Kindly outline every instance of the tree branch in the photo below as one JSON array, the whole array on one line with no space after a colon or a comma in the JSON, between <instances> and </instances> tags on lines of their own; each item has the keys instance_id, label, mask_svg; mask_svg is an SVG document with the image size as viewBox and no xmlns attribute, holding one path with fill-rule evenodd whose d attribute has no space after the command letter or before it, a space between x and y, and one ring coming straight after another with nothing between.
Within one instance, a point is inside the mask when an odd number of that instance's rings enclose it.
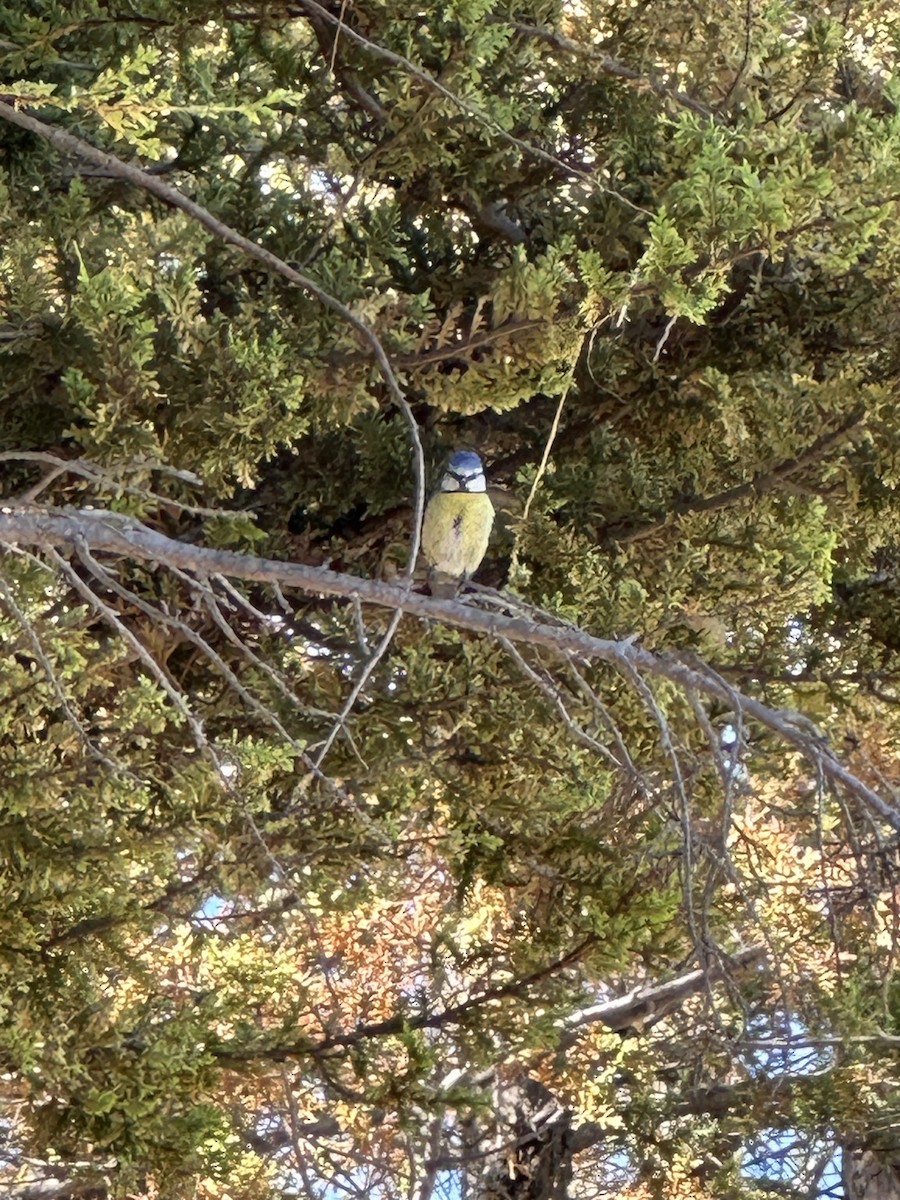
<instances>
[{"instance_id":1,"label":"tree branch","mask_svg":"<svg viewBox=\"0 0 900 1200\"><path fill-rule=\"evenodd\" d=\"M415 417L401 389L380 339L371 327L326 290L270 251L242 235L171 185L151 174L95 147L67 132L24 113L0 100L0 117L48 140L59 148L95 163L122 179L132 183L185 213L222 240L237 247L309 294L341 317L368 342L389 393L405 418L412 446L416 486L413 523L410 538L410 550L403 577L412 582L419 551L425 499L425 471L424 452ZM357 700L366 679L387 650L395 628L395 623L384 636L348 700L318 761L321 762Z\"/></svg>"},{"instance_id":2,"label":"tree branch","mask_svg":"<svg viewBox=\"0 0 900 1200\"><path fill-rule=\"evenodd\" d=\"M702 512L720 511L752 495L761 495L776 487L791 474L820 460L831 448L865 420L866 410L863 404L856 408L834 429L823 434L797 455L778 464L769 470L758 472L748 481L710 496L674 500L668 508L634 520L613 522L598 529L598 537L612 540L618 543L628 543L643 539L665 526L672 517Z\"/></svg>"},{"instance_id":3,"label":"tree branch","mask_svg":"<svg viewBox=\"0 0 900 1200\"><path fill-rule=\"evenodd\" d=\"M69 133L25 113L8 103L0 101L0 118L27 130L49 141L60 149L103 167L116 177L131 183L186 214L223 241L236 247L307 293L338 315L361 335L369 345L389 393L406 420L413 449L416 484L415 520L411 536L411 548L407 572L411 579L418 553L421 526L425 500L425 476L424 453L415 418L399 384L381 341L373 329L350 309L313 280L298 271L269 250L241 234L167 182L96 147Z\"/></svg>"},{"instance_id":4,"label":"tree branch","mask_svg":"<svg viewBox=\"0 0 900 1200\"><path fill-rule=\"evenodd\" d=\"M356 1046L368 1039L396 1035L412 1030L435 1029L461 1024L471 1013L499 1000L522 995L534 984L552 976L579 960L586 950L597 941L597 935L590 934L565 955L526 976L486 990L438 1012L413 1015L398 1013L381 1021L358 1025L349 1031L332 1034L318 1041L309 1040L297 1043L252 1047L246 1049L230 1048L227 1044L209 1051L224 1065L238 1067L249 1062L262 1060L280 1062L290 1058L308 1056L317 1057Z\"/></svg>"},{"instance_id":5,"label":"tree branch","mask_svg":"<svg viewBox=\"0 0 900 1200\"><path fill-rule=\"evenodd\" d=\"M488 637L545 647L567 662L574 659L605 662L631 675L636 672L666 679L688 692L692 689L732 707L738 702L745 718L752 719L805 756L830 783L844 787L893 829L900 831L900 812L893 796L887 801L842 764L808 720L789 709L774 709L734 689L717 674L697 663L690 666L676 657L653 653L635 644L634 638L619 640L598 638L570 626L557 626L476 608L464 601L429 598L413 591L409 580L400 585L350 576L324 569L187 544L167 537L130 518L95 510L49 513L0 511L0 544L22 544L49 550L62 545L77 550L84 543L96 551L147 561L209 577L216 575L296 588L304 592L344 598L435 620Z\"/></svg>"},{"instance_id":6,"label":"tree branch","mask_svg":"<svg viewBox=\"0 0 900 1200\"><path fill-rule=\"evenodd\" d=\"M519 150L523 155L549 164L588 186L614 198L634 211L646 216L651 214L614 189L604 186L598 176L574 166L555 155L510 133L495 118L449 88L409 59L369 39L314 0L298 0L298 8L311 22L315 16L328 22L348 38L383 60L402 70L431 90L447 99L462 111L490 129L498 139Z\"/></svg>"},{"instance_id":7,"label":"tree branch","mask_svg":"<svg viewBox=\"0 0 900 1200\"><path fill-rule=\"evenodd\" d=\"M710 107L682 91L668 87L651 76L642 73L617 60L598 52L595 48L581 44L553 30L512 21L504 17L488 17L488 22L508 24L521 35L542 41L566 53L592 62L604 73L627 80L651 91L661 98L720 123L723 118Z\"/></svg>"},{"instance_id":8,"label":"tree branch","mask_svg":"<svg viewBox=\"0 0 900 1200\"><path fill-rule=\"evenodd\" d=\"M515 339L520 335L528 336L538 330L550 328L550 322L543 318L511 318L494 327L480 327L459 339L410 353L394 353L389 360L396 369L406 372L416 372L443 366L458 360L468 363L478 351L491 351L494 343ZM360 360L362 354L352 351L332 351L326 358L327 363L338 368L356 363ZM529 445L529 455L533 451Z\"/></svg>"},{"instance_id":9,"label":"tree branch","mask_svg":"<svg viewBox=\"0 0 900 1200\"><path fill-rule=\"evenodd\" d=\"M766 957L766 948L762 945L753 945L730 955L725 965L715 964L686 973L670 981L651 987L637 988L625 996L585 1008L572 1014L566 1024L566 1031L560 1040L559 1049L565 1050L577 1041L578 1032L583 1026L600 1022L617 1031L641 1027L652 1018L658 1018L675 1007L688 997L699 992L712 982L724 977L725 967L734 968L748 967L761 962Z\"/></svg>"}]
</instances>

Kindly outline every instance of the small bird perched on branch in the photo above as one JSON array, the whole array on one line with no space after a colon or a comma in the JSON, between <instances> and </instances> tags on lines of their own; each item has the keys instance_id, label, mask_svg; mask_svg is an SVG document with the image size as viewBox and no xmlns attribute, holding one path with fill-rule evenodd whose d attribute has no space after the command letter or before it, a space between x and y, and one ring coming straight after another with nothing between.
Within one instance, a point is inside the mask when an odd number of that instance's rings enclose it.
<instances>
[{"instance_id":1,"label":"small bird perched on branch","mask_svg":"<svg viewBox=\"0 0 900 1200\"><path fill-rule=\"evenodd\" d=\"M459 450L454 452L442 477L440 490L431 497L425 511L422 532L422 549L431 567L429 578L432 595L445 598L455 596L459 588L478 568L486 552L494 517L494 509L486 490L485 474L480 457L475 452Z\"/></svg>"}]
</instances>

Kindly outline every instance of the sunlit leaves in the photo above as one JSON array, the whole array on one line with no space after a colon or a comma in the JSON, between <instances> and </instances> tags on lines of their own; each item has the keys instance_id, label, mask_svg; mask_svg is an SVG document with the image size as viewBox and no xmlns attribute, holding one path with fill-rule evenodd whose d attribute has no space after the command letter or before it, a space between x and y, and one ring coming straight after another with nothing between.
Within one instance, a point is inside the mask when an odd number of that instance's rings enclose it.
<instances>
[{"instance_id":1,"label":"sunlit leaves","mask_svg":"<svg viewBox=\"0 0 900 1200\"><path fill-rule=\"evenodd\" d=\"M142 166L315 280L379 336L412 406L431 477L456 445L482 453L498 503L497 532L479 577L601 637L633 637L673 661L710 660L718 678L804 719L815 753L806 767L725 701L704 708L680 689L536 652L518 661L499 643L408 619L370 676L361 673L388 620L357 605L75 553L67 570L12 547L3 562L0 835L0 1056L14 1130L30 1160L84 1164L124 1194L242 1200L293 1194L305 1169L327 1195L347 1181L377 1197L412 1194L443 1153L451 1190L486 1147L492 1076L540 1078L566 1109L603 1138L577 1165L586 1195L753 1195L742 1146L776 1157L765 1130L862 1138L891 1095L872 1039L895 1030L895 846L864 810L821 787L815 755L839 754L882 795L897 785L897 270L896 19L868 2L836 19L775 2L752 12L709 4L526 3L511 16L482 0L442 6L349 5L317 23L309 12L153 0L135 10L37 0L0 6L4 92L47 120ZM99 509L178 539L392 579L407 561L415 486L407 423L386 395L367 340L333 311L143 190L4 123L0 198L3 378L0 451L42 456L3 462L6 504ZM571 1010L648 986L699 964L727 975L620 1035L588 1024L563 1056L556 1049ZM789 1050L749 1051L746 1043L820 1037L811 1054L827 1077L810 1083ZM729 974L728 953L761 938L768 964ZM798 1076L792 1095L754 1079L775 1061Z\"/></svg>"}]
</instances>

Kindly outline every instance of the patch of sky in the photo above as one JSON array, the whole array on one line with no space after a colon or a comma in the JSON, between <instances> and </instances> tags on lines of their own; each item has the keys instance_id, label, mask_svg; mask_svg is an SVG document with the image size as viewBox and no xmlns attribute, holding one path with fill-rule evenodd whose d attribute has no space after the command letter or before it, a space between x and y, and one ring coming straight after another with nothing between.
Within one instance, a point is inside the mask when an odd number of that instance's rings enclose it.
<instances>
[{"instance_id":1,"label":"patch of sky","mask_svg":"<svg viewBox=\"0 0 900 1200\"><path fill-rule=\"evenodd\" d=\"M742 1173L775 1194L817 1197L842 1195L841 1172L842 1165L841 1146L832 1130L823 1134L812 1134L789 1128L762 1130L744 1149L741 1166Z\"/></svg>"},{"instance_id":2,"label":"patch of sky","mask_svg":"<svg viewBox=\"0 0 900 1200\"><path fill-rule=\"evenodd\" d=\"M771 1014L749 1020L741 1052L745 1067L755 1076L777 1077L790 1076L810 1076L830 1069L833 1064L834 1046L826 1039L817 1039L792 1015L785 1013L773 1019Z\"/></svg>"}]
</instances>

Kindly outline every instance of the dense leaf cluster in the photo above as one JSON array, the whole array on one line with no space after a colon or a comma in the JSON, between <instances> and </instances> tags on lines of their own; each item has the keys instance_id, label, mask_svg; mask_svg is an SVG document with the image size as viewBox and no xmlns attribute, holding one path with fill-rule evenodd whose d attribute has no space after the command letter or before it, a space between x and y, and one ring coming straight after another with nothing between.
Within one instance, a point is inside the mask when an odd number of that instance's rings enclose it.
<instances>
[{"instance_id":1,"label":"dense leaf cluster","mask_svg":"<svg viewBox=\"0 0 900 1200\"><path fill-rule=\"evenodd\" d=\"M738 1041L790 1033L873 1036L898 1020L890 974L897 847L851 797L826 795L812 770L730 709L604 667L554 663L435 623L403 621L333 740L329 737L388 620L346 602L229 585L84 553L66 559L9 547L0 584L0 1084L13 1114L1 1168L21 1188L35 1159L54 1177L140 1195L285 1196L346 1182L387 1196L475 1180L503 1072L541 1078L586 1130L580 1195L754 1194L745 1152L777 1130L883 1148L897 1139L871 1116L898 1103L863 1040L812 1084L807 1062L790 1092L755 1085L767 1067ZM707 663L731 685L806 715L887 798L896 783L900 423L897 419L900 113L894 51L900 23L882 4L557 3L210 2L0 1L0 99L170 182L204 209L315 281L379 336L411 405L430 474L456 445L484 455L500 516L481 580L510 590L550 619ZM406 566L416 487L411 434L357 328L178 209L26 131L0 120L0 471L7 504L99 509L136 518L174 538L392 579ZM707 1007L712 992L687 999L652 1040L622 1043L594 1028L564 1062L559 1024L572 1009L768 938L770 965Z\"/></svg>"}]
</instances>

